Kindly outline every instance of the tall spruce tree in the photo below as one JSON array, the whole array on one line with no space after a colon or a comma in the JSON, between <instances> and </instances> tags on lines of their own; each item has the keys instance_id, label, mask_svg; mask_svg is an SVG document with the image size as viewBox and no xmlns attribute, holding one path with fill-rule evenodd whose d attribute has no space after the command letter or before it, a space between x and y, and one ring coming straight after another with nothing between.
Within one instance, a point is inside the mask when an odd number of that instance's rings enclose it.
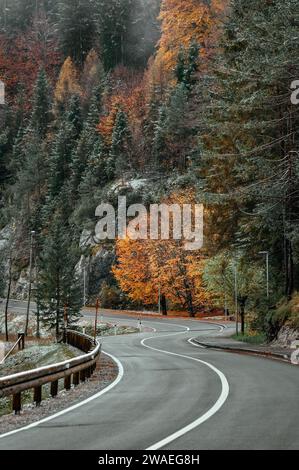
<instances>
[{"instance_id":1,"label":"tall spruce tree","mask_svg":"<svg viewBox=\"0 0 299 470\"><path fill-rule=\"evenodd\" d=\"M50 121L50 108L51 104L50 95L50 90L49 85L46 74L44 69L41 69L38 75L35 87L34 92L32 107L32 113L30 122L30 126L39 134L41 138L45 137Z\"/></svg>"},{"instance_id":2,"label":"tall spruce tree","mask_svg":"<svg viewBox=\"0 0 299 470\"><path fill-rule=\"evenodd\" d=\"M295 262L297 223L299 213L298 186L298 130L299 109L291 103L289 90L292 81L299 75L298 64L294 64L293 57L299 52L296 37L296 19L299 15L295 0L257 1L234 0L232 4L231 16L226 26L222 43L223 50L216 65L213 79L210 83L209 104L205 114L206 129L201 136L199 164L206 201L211 203L209 213L211 232L217 228L212 240L222 242L216 244L236 244L253 257L257 257L260 250L269 250L271 257L272 269L284 273L285 285L284 292L289 298L297 285L295 273L299 270Z\"/></svg>"},{"instance_id":3,"label":"tall spruce tree","mask_svg":"<svg viewBox=\"0 0 299 470\"><path fill-rule=\"evenodd\" d=\"M100 13L100 23L99 28L103 62L104 66L106 70L111 70L118 64L126 64L126 44L131 22L131 11L133 0L98 0L98 6Z\"/></svg>"},{"instance_id":4,"label":"tall spruce tree","mask_svg":"<svg viewBox=\"0 0 299 470\"><path fill-rule=\"evenodd\" d=\"M51 222L48 234L45 239L38 263L39 279L37 288L38 290L37 298L39 302L39 309L42 323L47 327L54 330L58 338L64 325L64 313L66 308L68 318L68 326L76 322L80 315L80 309L82 305L83 294L79 282L76 271L76 264L78 260L78 254L75 249L76 243L76 238L72 233L71 227L68 226L64 218L57 212Z\"/></svg>"},{"instance_id":5,"label":"tall spruce tree","mask_svg":"<svg viewBox=\"0 0 299 470\"><path fill-rule=\"evenodd\" d=\"M113 174L117 177L124 176L124 173L129 170L131 166L132 144L132 135L130 130L128 121L126 113L120 109L117 114L113 130L112 137L112 142L109 161L111 177Z\"/></svg>"},{"instance_id":6,"label":"tall spruce tree","mask_svg":"<svg viewBox=\"0 0 299 470\"><path fill-rule=\"evenodd\" d=\"M97 126L101 109L101 95L98 87L95 87L88 114L78 141L78 143L73 153L71 165L71 170L72 174L71 179L71 184L73 196L77 197L82 177L84 173L87 164L93 153L94 149L100 147L100 135L97 129Z\"/></svg>"},{"instance_id":7,"label":"tall spruce tree","mask_svg":"<svg viewBox=\"0 0 299 470\"><path fill-rule=\"evenodd\" d=\"M71 99L68 109L59 123L59 128L56 136L54 140L52 151L49 160L50 171L49 180L49 199L51 200L57 197L65 184L69 179L71 175L71 170L72 156L82 129L81 113L79 99L75 94Z\"/></svg>"},{"instance_id":8,"label":"tall spruce tree","mask_svg":"<svg viewBox=\"0 0 299 470\"><path fill-rule=\"evenodd\" d=\"M65 56L70 56L75 63L79 66L82 67L89 52L95 44L96 38L96 21L97 15L96 4L96 0L65 0L61 2L58 14L58 27L60 38L60 42L62 50Z\"/></svg>"}]
</instances>

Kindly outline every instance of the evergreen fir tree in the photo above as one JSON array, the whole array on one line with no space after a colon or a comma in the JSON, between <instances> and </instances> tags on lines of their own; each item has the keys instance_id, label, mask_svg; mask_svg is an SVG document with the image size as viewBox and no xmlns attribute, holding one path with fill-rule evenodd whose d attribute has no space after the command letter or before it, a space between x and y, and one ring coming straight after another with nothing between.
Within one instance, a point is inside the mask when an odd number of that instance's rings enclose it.
<instances>
[{"instance_id":1,"label":"evergreen fir tree","mask_svg":"<svg viewBox=\"0 0 299 470\"><path fill-rule=\"evenodd\" d=\"M223 51L215 65L213 79L209 85L209 102L205 116L206 129L202 133L200 140L199 166L207 202L210 206L208 227L214 232L213 240L220 240L217 246L233 244L245 250L247 256L256 257L258 252L265 248L271 252L273 269L285 275L285 295L291 296L296 285L294 254L297 249L294 235L298 230L297 222L299 213L297 158L299 109L291 105L289 89L290 84L299 74L298 66L294 66L292 58L298 49L298 44L295 40L295 24L291 18L298 18L296 2L292 0L274 2L235 0L232 4L231 16L226 26L222 43ZM216 226L219 233L215 234Z\"/></svg>"},{"instance_id":2,"label":"evergreen fir tree","mask_svg":"<svg viewBox=\"0 0 299 470\"><path fill-rule=\"evenodd\" d=\"M157 169L161 169L165 166L165 162L167 155L167 146L166 142L167 132L167 107L164 105L160 108L159 113L158 120L155 125L153 144L153 155Z\"/></svg>"},{"instance_id":3,"label":"evergreen fir tree","mask_svg":"<svg viewBox=\"0 0 299 470\"><path fill-rule=\"evenodd\" d=\"M54 141L52 151L49 160L50 169L49 184L49 197L50 201L58 196L65 183L66 183L71 175L71 169L72 155L81 131L82 124L81 119L80 108L78 99L75 95L71 100L69 108L59 125L59 129Z\"/></svg>"},{"instance_id":4,"label":"evergreen fir tree","mask_svg":"<svg viewBox=\"0 0 299 470\"><path fill-rule=\"evenodd\" d=\"M95 210L100 199L99 195L109 180L109 172L107 175L107 163L105 157L103 145L100 139L97 139L93 150L89 156L87 163L84 170L79 188L79 194L80 198L76 210L76 218L79 224L87 220L94 220Z\"/></svg>"},{"instance_id":5,"label":"evergreen fir tree","mask_svg":"<svg viewBox=\"0 0 299 470\"><path fill-rule=\"evenodd\" d=\"M40 256L38 268L39 272L38 295L41 318L42 323L49 328L54 329L58 338L64 325L64 309L67 308L68 320L68 325L71 325L79 319L83 296L76 272L76 264L78 260L78 254L74 248L76 239L72 236L71 229L66 223L63 217L56 213L50 225L49 232L45 240L43 249Z\"/></svg>"},{"instance_id":6,"label":"evergreen fir tree","mask_svg":"<svg viewBox=\"0 0 299 470\"><path fill-rule=\"evenodd\" d=\"M185 77L185 50L182 46L181 48L178 55L177 62L175 70L175 75L178 82L178 83L182 83L184 81Z\"/></svg>"},{"instance_id":7,"label":"evergreen fir tree","mask_svg":"<svg viewBox=\"0 0 299 470\"><path fill-rule=\"evenodd\" d=\"M99 121L100 107L100 94L98 86L94 91L89 110L82 132L78 141L78 144L73 154L71 166L72 175L71 180L71 184L73 196L77 196L82 177L89 159L92 158L94 149L100 147L101 141L99 133L96 127Z\"/></svg>"},{"instance_id":8,"label":"evergreen fir tree","mask_svg":"<svg viewBox=\"0 0 299 470\"><path fill-rule=\"evenodd\" d=\"M60 5L58 20L58 26L60 37L60 42L62 50L65 56L70 56L76 65L82 67L87 56L94 44L96 35L96 20L97 16L96 5L96 0L90 0L87 2L83 0L64 0Z\"/></svg>"},{"instance_id":9,"label":"evergreen fir tree","mask_svg":"<svg viewBox=\"0 0 299 470\"><path fill-rule=\"evenodd\" d=\"M131 161L131 155L132 137L128 122L127 116L125 112L120 109L117 114L113 130L112 137L112 142L109 161L110 168L109 170L112 177L113 172L117 178L124 175L124 173L130 169Z\"/></svg>"},{"instance_id":10,"label":"evergreen fir tree","mask_svg":"<svg viewBox=\"0 0 299 470\"><path fill-rule=\"evenodd\" d=\"M131 11L133 0L98 0L98 4L100 12L100 39L102 50L103 63L106 71L113 69L118 64L126 64L126 59L125 55L126 51L126 43L130 27Z\"/></svg>"},{"instance_id":11,"label":"evergreen fir tree","mask_svg":"<svg viewBox=\"0 0 299 470\"><path fill-rule=\"evenodd\" d=\"M50 121L50 108L51 104L50 99L50 91L48 82L46 74L44 69L41 69L38 76L35 87L34 92L32 107L32 113L30 122L30 126L39 134L41 138L44 138L47 132Z\"/></svg>"}]
</instances>

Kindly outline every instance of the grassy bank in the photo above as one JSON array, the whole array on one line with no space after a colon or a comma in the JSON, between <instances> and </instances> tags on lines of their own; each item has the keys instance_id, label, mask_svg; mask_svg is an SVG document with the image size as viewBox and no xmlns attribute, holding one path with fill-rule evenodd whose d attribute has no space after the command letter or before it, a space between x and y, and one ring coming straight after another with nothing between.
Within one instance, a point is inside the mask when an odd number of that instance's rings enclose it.
<instances>
[{"instance_id":1,"label":"grassy bank","mask_svg":"<svg viewBox=\"0 0 299 470\"><path fill-rule=\"evenodd\" d=\"M266 335L262 333L253 335L253 334L244 333L246 334L244 335L238 334L233 335L232 338L238 341L241 341L246 343L258 345L259 344L264 344L267 340Z\"/></svg>"}]
</instances>

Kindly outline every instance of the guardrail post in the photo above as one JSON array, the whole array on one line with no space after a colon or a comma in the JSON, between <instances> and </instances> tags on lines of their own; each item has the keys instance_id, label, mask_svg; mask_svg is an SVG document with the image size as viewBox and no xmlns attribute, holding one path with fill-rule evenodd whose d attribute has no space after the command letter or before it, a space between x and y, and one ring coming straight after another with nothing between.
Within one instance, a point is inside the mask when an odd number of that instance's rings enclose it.
<instances>
[{"instance_id":1,"label":"guardrail post","mask_svg":"<svg viewBox=\"0 0 299 470\"><path fill-rule=\"evenodd\" d=\"M69 375L65 377L64 382L64 387L66 391L67 389L67 391L71 389L71 375Z\"/></svg>"},{"instance_id":2,"label":"guardrail post","mask_svg":"<svg viewBox=\"0 0 299 470\"><path fill-rule=\"evenodd\" d=\"M19 415L21 411L21 393L17 393L13 395L13 410L17 416L18 415Z\"/></svg>"},{"instance_id":3,"label":"guardrail post","mask_svg":"<svg viewBox=\"0 0 299 470\"><path fill-rule=\"evenodd\" d=\"M53 381L55 382L51 382L51 388L50 386L51 390L50 391L52 398L55 398L57 396L58 392L58 381Z\"/></svg>"},{"instance_id":4,"label":"guardrail post","mask_svg":"<svg viewBox=\"0 0 299 470\"><path fill-rule=\"evenodd\" d=\"M80 376L79 372L77 372L73 374L73 384L76 388L79 385L80 381Z\"/></svg>"},{"instance_id":5,"label":"guardrail post","mask_svg":"<svg viewBox=\"0 0 299 470\"><path fill-rule=\"evenodd\" d=\"M12 407L15 414L20 414L22 407L22 392L30 389L34 391L33 395L34 401L38 407L42 402L42 388L44 384L50 384L50 393L53 398L58 395L59 385L59 380L64 379L64 386L66 390L71 390L72 380L75 387L90 378L98 366L97 361L100 356L101 348L99 343L93 352L93 338L87 337L72 331L66 330L66 338L68 343L78 347L87 354L86 359L83 355L70 361L66 361L49 367L44 370L37 369L27 372L24 377L11 376L0 378L0 391L3 396L12 396ZM15 343L14 348L20 343L20 347L24 346L24 334L20 332L18 341Z\"/></svg>"},{"instance_id":6,"label":"guardrail post","mask_svg":"<svg viewBox=\"0 0 299 470\"><path fill-rule=\"evenodd\" d=\"M36 404L36 406L40 406L40 405L42 401L42 386L38 386L34 388L34 401Z\"/></svg>"},{"instance_id":7,"label":"guardrail post","mask_svg":"<svg viewBox=\"0 0 299 470\"><path fill-rule=\"evenodd\" d=\"M82 370L80 373L80 378L81 382L85 382L86 380L85 370Z\"/></svg>"}]
</instances>

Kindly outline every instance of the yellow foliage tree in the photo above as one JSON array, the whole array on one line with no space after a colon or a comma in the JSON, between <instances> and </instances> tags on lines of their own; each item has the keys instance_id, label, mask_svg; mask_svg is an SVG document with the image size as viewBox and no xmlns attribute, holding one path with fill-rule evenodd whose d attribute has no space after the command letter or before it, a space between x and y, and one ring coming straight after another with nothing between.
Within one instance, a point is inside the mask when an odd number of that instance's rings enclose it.
<instances>
[{"instance_id":1,"label":"yellow foliage tree","mask_svg":"<svg viewBox=\"0 0 299 470\"><path fill-rule=\"evenodd\" d=\"M190 316L194 316L196 312L210 302L210 295L205 289L203 283L203 275L205 260L202 251L186 251L185 246L185 240L133 240L128 238L124 240L118 240L116 245L117 257L117 263L113 268L113 273L121 288L132 300L149 305L157 304L159 292L175 305L187 309ZM193 191L188 193L172 195L166 202L173 204L192 203L190 197L194 197Z\"/></svg>"},{"instance_id":2,"label":"yellow foliage tree","mask_svg":"<svg viewBox=\"0 0 299 470\"><path fill-rule=\"evenodd\" d=\"M59 106L63 106L68 100L72 95L77 95L81 96L82 91L78 80L78 73L76 68L73 63L71 58L69 56L65 61L61 69L60 73L55 90L54 96L55 98L55 104Z\"/></svg>"},{"instance_id":3,"label":"yellow foliage tree","mask_svg":"<svg viewBox=\"0 0 299 470\"><path fill-rule=\"evenodd\" d=\"M85 99L89 100L95 87L99 85L100 80L104 73L102 64L97 53L95 49L92 49L86 58L81 78L81 82Z\"/></svg>"},{"instance_id":4,"label":"yellow foliage tree","mask_svg":"<svg viewBox=\"0 0 299 470\"><path fill-rule=\"evenodd\" d=\"M223 14L227 7L228 0L212 0L209 2L202 0L163 0L160 16L162 24L162 34L156 61L157 60L159 64L164 63L165 69L169 71L174 69L177 59L179 51L182 46L188 48L191 42L195 41L202 46L202 54L209 54L209 48L211 43L215 42L217 35L217 30Z\"/></svg>"}]
</instances>

